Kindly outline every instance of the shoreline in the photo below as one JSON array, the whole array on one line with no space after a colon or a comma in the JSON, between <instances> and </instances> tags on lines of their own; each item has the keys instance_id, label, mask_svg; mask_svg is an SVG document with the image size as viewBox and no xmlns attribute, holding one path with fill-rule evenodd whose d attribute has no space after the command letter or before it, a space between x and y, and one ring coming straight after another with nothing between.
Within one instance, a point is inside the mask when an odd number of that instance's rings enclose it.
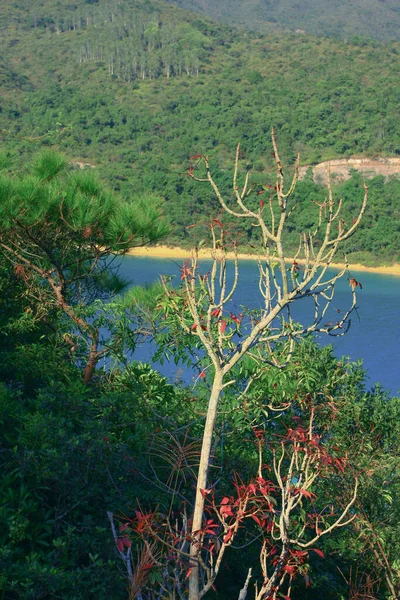
<instances>
[{"instance_id":1,"label":"shoreline","mask_svg":"<svg viewBox=\"0 0 400 600\"><path fill-rule=\"evenodd\" d=\"M187 250L179 247L171 247L163 245L158 246L134 248L127 253L128 256L134 256L164 259L186 259L191 257L191 250ZM350 263L349 267L353 271L374 273L400 276L400 264L396 263L390 266L370 267L357 263ZM211 259L211 249L204 248L199 250L199 258L204 259ZM257 260L257 255L246 253L239 253L237 257L241 260ZM345 267L345 263L332 263L329 267L341 269ZM293 258L288 257L285 261L289 263L293 262ZM227 253L228 258L234 257L232 252ZM300 264L305 263L300 259L296 261Z\"/></svg>"}]
</instances>

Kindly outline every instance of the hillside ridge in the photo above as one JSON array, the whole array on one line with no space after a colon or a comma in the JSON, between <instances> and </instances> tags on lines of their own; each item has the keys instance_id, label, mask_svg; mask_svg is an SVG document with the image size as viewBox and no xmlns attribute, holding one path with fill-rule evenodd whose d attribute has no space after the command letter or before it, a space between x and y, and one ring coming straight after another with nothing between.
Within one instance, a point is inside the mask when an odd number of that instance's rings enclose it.
<instances>
[{"instance_id":1,"label":"hillside ridge","mask_svg":"<svg viewBox=\"0 0 400 600\"><path fill-rule=\"evenodd\" d=\"M364 42L353 43L304 35L240 33L231 28L183 11L161 0L122 0L114 5L105 0L87 5L83 0L57 7L57 0L32 0L31 4L19 1L0 5L0 13L8 23L2 30L0 125L3 152L13 157L16 167L29 160L33 152L44 146L64 152L69 160L95 166L100 177L126 198L150 192L157 194L173 227L167 242L177 246L191 243L190 224L201 223L195 233L205 237L210 215L218 215L219 207L211 189L186 177L191 155L208 154L216 182L229 199L232 188L232 170L237 143L241 142L241 169L250 161L254 189L275 184L275 173L270 134L274 126L282 163L292 168L298 152L304 164L316 165L326 161L381 157L400 157L400 45L396 43L386 45ZM344 251L363 261L368 253L374 262L400 260L398 204L400 182L377 177L371 181L369 207L359 234L350 239ZM303 203L304 209L294 216L288 244L295 253L299 232L310 227L315 218L316 203L324 202L327 189L307 178L298 183L295 201ZM351 219L362 190L362 176L357 175L335 186L335 196L346 198L346 219ZM249 223L243 236L249 244L254 233ZM250 201L258 207L257 196Z\"/></svg>"},{"instance_id":2,"label":"hillside ridge","mask_svg":"<svg viewBox=\"0 0 400 600\"><path fill-rule=\"evenodd\" d=\"M253 30L270 33L280 28L293 31L308 33L316 35L346 39L356 36L377 40L383 42L400 39L400 8L396 0L304 0L300 3L296 0L217 0L167 0L172 4L191 10L231 25L246 27Z\"/></svg>"}]
</instances>

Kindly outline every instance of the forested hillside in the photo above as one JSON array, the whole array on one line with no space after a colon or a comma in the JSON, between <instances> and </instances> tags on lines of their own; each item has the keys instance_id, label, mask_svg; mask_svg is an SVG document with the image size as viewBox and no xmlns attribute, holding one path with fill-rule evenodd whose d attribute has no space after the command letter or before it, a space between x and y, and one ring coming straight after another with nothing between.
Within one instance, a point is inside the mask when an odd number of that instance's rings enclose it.
<instances>
[{"instance_id":1,"label":"forested hillside","mask_svg":"<svg viewBox=\"0 0 400 600\"><path fill-rule=\"evenodd\" d=\"M0 0L0 596L1 600L272 600L339 600L361 598L392 600L400 593L400 398L391 398L378 383L370 390L361 362L353 363L316 343L349 333L362 346L358 332L365 327L371 354L379 369L387 355L399 356L395 343L379 358L386 328L395 340L397 290L388 292L380 278L367 280L347 269L329 269L346 255L350 261L381 265L400 261L400 178L394 173L365 180L359 172L329 189L313 177L312 165L338 158L400 158L400 44L327 39L277 30L267 35L232 28L160 0ZM122 258L139 246L159 243L212 248L210 262L198 261L197 251L154 283L149 259ZM229 252L238 247L264 257L250 269ZM297 185L289 185L298 161L303 169ZM256 1L247 3L262 21ZM386 19L392 0L381 4ZM174 363L163 377L158 368ZM134 278L147 286L132 286Z\"/></svg>"},{"instance_id":2,"label":"forested hillside","mask_svg":"<svg viewBox=\"0 0 400 600\"><path fill-rule=\"evenodd\" d=\"M91 164L120 192L153 191L166 200L165 210L173 225L171 243L189 243L185 228L195 220L208 217L216 203L209 188L195 184L185 176L189 157L200 152L209 154L222 189L231 189L231 170L237 141L241 141L243 155L250 160L257 185L273 179L270 134L274 125L283 161L291 166L298 151L303 165L345 156L395 156L400 154L399 86L400 46L396 43L386 46L364 42L354 44L299 35L247 35L190 14L160 0L79 2L61 6L50 0L43 2L20 2L0 6L2 29L2 60L0 66L2 89L0 124L4 149L19 162L40 145L51 145L64 151L72 162ZM361 252L361 258L380 262L398 258L396 221L392 218L397 206L398 183L374 182L369 209L370 233L355 240L347 250ZM309 182L299 185L298 192L307 198L324 196L325 190ZM293 243L300 225L293 223Z\"/></svg>"},{"instance_id":3,"label":"forested hillside","mask_svg":"<svg viewBox=\"0 0 400 600\"><path fill-rule=\"evenodd\" d=\"M322 275L312 281L313 269L268 262L275 282L271 287L262 269L254 284L255 309L241 305L228 279L222 239L216 240L213 267L186 262L174 283L123 291L114 254L162 236L166 229L155 198L137 196L128 203L103 187L92 172L75 171L61 156L46 150L12 175L3 160L0 173L0 447L0 593L5 600L152 600L158 597L188 599L188 581L198 556L207 567L208 594L195 593L194 599L231 600L238 597L250 567L254 569L247 600L268 600L272 595L260 586L280 588L280 598L299 600L341 600L350 596L393 600L399 588L400 398L390 398L379 386L367 392L362 367L334 356L331 347L320 348L310 337L312 331L344 333L350 326L351 303L356 310L356 290L362 284L351 278L345 302L333 294L336 278L321 264ZM203 431L214 367L201 345L204 338L212 353L216 347L229 369L215 420L209 485L197 483ZM143 364L142 342L151 335L158 360L174 359L190 382L168 381L149 364ZM210 503L200 505L205 540L193 559L186 550L198 534L193 518L196 487ZM277 327L266 328L282 306L310 301L315 305L301 324L282 314ZM336 228L331 230L331 219L324 219L322 254L335 255ZM248 337L263 327L266 335L259 340ZM282 298L280 281L285 278L289 290ZM287 543L281 532L290 532L289 552L283 552ZM133 259L129 274L134 276L138 263ZM385 296L375 289L380 304L385 305ZM352 221L341 232L352 231ZM325 321L333 310L333 322Z\"/></svg>"},{"instance_id":4,"label":"forested hillside","mask_svg":"<svg viewBox=\"0 0 400 600\"><path fill-rule=\"evenodd\" d=\"M169 0L171 3L233 25L245 26L251 29L266 32L274 31L278 27L316 35L349 38L356 36L384 41L399 40L400 32L400 9L397 0L306 0L299 2L292 0L252 0L251 2L243 0L221 0L217 2L210 0Z\"/></svg>"}]
</instances>

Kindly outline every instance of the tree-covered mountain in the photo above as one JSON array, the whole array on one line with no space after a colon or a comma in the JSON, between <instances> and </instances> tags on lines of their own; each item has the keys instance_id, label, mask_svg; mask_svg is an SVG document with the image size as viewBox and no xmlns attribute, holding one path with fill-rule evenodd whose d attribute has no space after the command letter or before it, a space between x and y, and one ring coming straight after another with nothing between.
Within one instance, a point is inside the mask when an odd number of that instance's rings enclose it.
<instances>
[{"instance_id":1,"label":"tree-covered mountain","mask_svg":"<svg viewBox=\"0 0 400 600\"><path fill-rule=\"evenodd\" d=\"M398 597L400 400L391 398L378 386L366 392L363 368L335 356L331 348L317 346L308 338L293 348L291 342L307 331L344 332L351 323L338 295L331 306L334 318L326 323L337 277L325 281L294 261L286 267L283 255L292 256L301 231L316 231L302 238L306 256L316 248L322 263L334 255L343 232L354 229L365 189L359 174L334 189L335 199L343 197L343 212L326 199L327 189L313 181L310 168L288 201L283 199L281 179L276 182L270 132L274 125L284 169L292 172L296 153L301 150L301 165L340 156L400 155L399 86L399 44L347 43L301 36L244 34L157 0L14 0L0 3L0 325L0 597L4 600L124 600L128 598L185 597L194 559L206 566L223 565L214 586L204 597L230 600L246 593L248 566L255 565L250 593L273 573L287 586L274 592L308 600L371 597L387 600ZM229 236L252 245L252 225L239 229L216 202L212 189L186 176L205 168L200 152L209 154L212 172L222 192L232 197L250 169L255 184L245 204L283 224L272 239L282 260L259 273L259 301L247 307L231 294L221 250ZM184 263L180 278L121 293L125 286L114 254L157 238L165 231L164 212L173 225L169 243L190 244L212 226L221 237L215 240L214 267L200 275L195 264ZM399 179L374 178L369 184L369 201L358 234L343 243L350 260L400 261ZM142 361L141 342L151 338L158 361L173 359L179 369L172 383ZM212 481L201 484L197 469L203 453L201 440L213 438ZM289 305L311 301L309 326L294 323ZM199 530L192 517L196 499L208 495L211 517L202 500ZM232 165L238 140L241 172L232 187ZM348 289L357 316L355 291L363 285L349 274ZM385 306L384 290L375 289L378 319ZM275 189L280 202L269 214L268 195ZM320 211L327 235L313 227ZM332 538L329 534L344 517L349 521ZM98 177L123 193L111 194ZM310 540L301 546L291 534Z\"/></svg>"},{"instance_id":2,"label":"tree-covered mountain","mask_svg":"<svg viewBox=\"0 0 400 600\"><path fill-rule=\"evenodd\" d=\"M165 210L174 226L171 243L188 243L186 225L207 219L216 206L212 190L185 177L189 157L201 152L209 154L222 189L231 190L231 170L236 144L241 141L243 154L251 160L256 184L274 178L270 131L274 125L282 157L289 166L300 151L302 165L345 156L400 155L399 80L400 73L399 44L355 43L306 36L245 34L184 11L161 0L133 0L63 3L21 1L1 6L2 40L0 123L3 149L20 161L39 146L51 145L65 152L72 162L93 164L104 178L122 193L153 191L165 200ZM360 238L348 251L370 252L375 261L395 260L399 254L396 225L397 182L385 186L382 181L375 186L377 199L372 201L369 216L372 233ZM299 186L309 199L324 197L324 188L306 181ZM293 231L293 240L297 239L297 224ZM359 190L359 183L347 184Z\"/></svg>"},{"instance_id":3,"label":"tree-covered mountain","mask_svg":"<svg viewBox=\"0 0 400 600\"><path fill-rule=\"evenodd\" d=\"M212 0L168 0L175 5L198 12L204 15L232 25L241 26L264 32L273 32L277 27L293 30L298 30L316 35L337 37L347 39L353 36L360 36L383 41L400 40L400 8L397 0L304 0L300 2L293 0L220 0L216 2Z\"/></svg>"}]
</instances>

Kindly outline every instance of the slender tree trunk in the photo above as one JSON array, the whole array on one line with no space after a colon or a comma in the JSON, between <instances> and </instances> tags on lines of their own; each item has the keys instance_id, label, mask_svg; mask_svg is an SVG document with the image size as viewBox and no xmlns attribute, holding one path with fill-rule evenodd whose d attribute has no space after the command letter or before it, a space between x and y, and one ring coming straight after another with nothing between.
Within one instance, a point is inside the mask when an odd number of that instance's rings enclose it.
<instances>
[{"instance_id":1,"label":"slender tree trunk","mask_svg":"<svg viewBox=\"0 0 400 600\"><path fill-rule=\"evenodd\" d=\"M393 584L392 579L394 580L392 571L390 565L387 560L387 558L381 546L378 542L378 546L381 552L384 556L384 561L382 561L382 558L377 550L373 546L373 552L377 560L380 565L384 570L384 575L389 589L392 595L394 600L395 600L399 597L397 593Z\"/></svg>"},{"instance_id":2,"label":"slender tree trunk","mask_svg":"<svg viewBox=\"0 0 400 600\"><path fill-rule=\"evenodd\" d=\"M278 563L275 566L273 574L266 585L262 587L262 597L268 597L272 594L278 583L279 575L284 566L285 566L288 554L288 551L285 544L284 544L280 554Z\"/></svg>"},{"instance_id":3,"label":"slender tree trunk","mask_svg":"<svg viewBox=\"0 0 400 600\"><path fill-rule=\"evenodd\" d=\"M99 358L98 345L98 333L96 330L91 336L92 342L87 363L84 369L83 376L83 380L85 385L89 385L88 384L92 377Z\"/></svg>"},{"instance_id":4,"label":"slender tree trunk","mask_svg":"<svg viewBox=\"0 0 400 600\"><path fill-rule=\"evenodd\" d=\"M247 598L248 589L252 574L252 568L249 568L248 572L244 586L240 591L239 595L238 600L246 600Z\"/></svg>"},{"instance_id":5,"label":"slender tree trunk","mask_svg":"<svg viewBox=\"0 0 400 600\"><path fill-rule=\"evenodd\" d=\"M219 401L223 387L223 375L219 367L215 372L213 384L208 407L204 431L198 475L195 506L193 518L192 535L193 539L190 550L190 554L193 559L193 569L189 578L189 600L199 600L199 594L200 579L199 575L199 566L197 562L197 555L199 551L199 532L202 527L205 499L200 491L207 489L208 472L209 468L213 434L217 415L217 410Z\"/></svg>"}]
</instances>

